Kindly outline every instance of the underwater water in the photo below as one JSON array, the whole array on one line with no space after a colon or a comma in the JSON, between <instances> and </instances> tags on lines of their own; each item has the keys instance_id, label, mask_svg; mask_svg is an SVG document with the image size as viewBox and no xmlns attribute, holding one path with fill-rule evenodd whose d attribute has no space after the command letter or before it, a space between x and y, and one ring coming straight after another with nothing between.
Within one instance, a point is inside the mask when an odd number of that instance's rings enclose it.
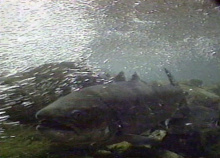
<instances>
[{"instance_id":1,"label":"underwater water","mask_svg":"<svg viewBox=\"0 0 220 158\"><path fill-rule=\"evenodd\" d=\"M144 82L155 81L168 82L167 78L164 72L164 68L168 69L177 81L181 83L181 88L189 94L187 101L191 111L190 120L195 124L196 131L200 133L202 139L197 138L197 133L189 133L187 127L176 127L176 123L170 130L175 133L166 139L165 143L160 146L164 149L169 150L183 156L205 157L207 152L209 157L219 157L220 136L219 132L220 78L220 8L211 0L29 0L0 0L0 7L0 122L4 122L0 128L0 158L13 157L64 157L68 158L80 156L92 157L84 151L74 151L62 145L64 152L53 151L50 146L56 146L48 139L40 136L39 132L35 130L36 124L35 113L39 110L62 96L78 89L93 85L106 83L110 80L106 73L113 76L124 70L126 78L130 78L135 71ZM123 158L133 154L133 157L155 157L152 152L141 148L140 151L144 150L143 155L135 148L130 151L130 145L122 144L117 147L110 147L111 150L125 150ZM165 157L170 154L175 158L171 153L159 153L158 157ZM183 128L188 132L180 135L178 130ZM179 139L185 141L185 146L178 143ZM99 156L93 157L102 157L106 154L101 152ZM6 122L9 118L14 122Z\"/></svg>"},{"instance_id":2,"label":"underwater water","mask_svg":"<svg viewBox=\"0 0 220 158\"><path fill-rule=\"evenodd\" d=\"M161 79L161 69L165 67L169 68L179 80L195 78L203 80L207 83L219 82L219 50L220 52L219 39L220 27L219 8L210 1L199 0L175 1L158 0L153 2L149 0L131 0L127 1L123 0L116 1L110 0L87 1L69 0L60 1L36 0L30 1L16 0L12 1L4 0L0 2L1 6L0 11L1 15L0 48L0 72L1 76L6 76L20 72L32 67L35 67L46 63L66 61L73 61L83 57L87 59L90 65L96 67L113 74L117 74L120 71L125 71L127 76L136 71L146 80L150 80Z\"/></svg>"}]
</instances>

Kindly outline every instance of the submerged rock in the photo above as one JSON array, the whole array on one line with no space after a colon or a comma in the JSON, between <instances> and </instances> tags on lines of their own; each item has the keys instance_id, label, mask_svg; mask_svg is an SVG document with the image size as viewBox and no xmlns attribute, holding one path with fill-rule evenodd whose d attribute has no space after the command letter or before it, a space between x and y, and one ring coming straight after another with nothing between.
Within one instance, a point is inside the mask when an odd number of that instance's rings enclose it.
<instances>
[{"instance_id":1,"label":"submerged rock","mask_svg":"<svg viewBox=\"0 0 220 158\"><path fill-rule=\"evenodd\" d=\"M209 87L208 86L208 90L209 90L219 96L220 96L220 83Z\"/></svg>"},{"instance_id":2,"label":"submerged rock","mask_svg":"<svg viewBox=\"0 0 220 158\"><path fill-rule=\"evenodd\" d=\"M3 134L0 134L0 157L5 158L20 158L20 157L24 158L28 158L35 157L35 158L48 157L48 153L50 150L51 143L48 139L41 137L40 133L35 130L35 128L24 126L18 125L20 126L4 125L3 126L5 130Z\"/></svg>"},{"instance_id":3,"label":"submerged rock","mask_svg":"<svg viewBox=\"0 0 220 158\"><path fill-rule=\"evenodd\" d=\"M110 151L103 150L99 151L95 154L95 157L108 157L117 157L134 158L144 157L153 158L183 158L183 156L168 150L161 150L154 147L153 148L148 146L134 146L131 144L127 142L123 142L119 143L108 146L108 148ZM151 136L159 132L160 134L160 131L154 131ZM160 136L157 138L160 139Z\"/></svg>"},{"instance_id":4,"label":"submerged rock","mask_svg":"<svg viewBox=\"0 0 220 158\"><path fill-rule=\"evenodd\" d=\"M208 89L209 88L203 87L193 87L185 85L181 85L184 91L188 93L187 98L188 105L191 106L195 105L209 107L213 108L218 109L218 105L220 100L220 97Z\"/></svg>"},{"instance_id":5,"label":"submerged rock","mask_svg":"<svg viewBox=\"0 0 220 158\"><path fill-rule=\"evenodd\" d=\"M220 97L211 91L210 91L208 87L192 87L188 85L181 84L181 86L187 94L186 99L187 97L187 107L178 110L169 121L167 127L168 134L167 135L162 143L161 148L175 152L183 155L187 157L213 157L209 155L218 155L219 157L219 152L215 151L217 145L218 147L220 140L217 138L220 137L219 126L220 101Z\"/></svg>"},{"instance_id":6,"label":"submerged rock","mask_svg":"<svg viewBox=\"0 0 220 158\"><path fill-rule=\"evenodd\" d=\"M203 145L204 151L208 154L206 154L208 158L219 158L220 156L220 128L214 128L210 129L207 129L202 131L201 138Z\"/></svg>"},{"instance_id":7,"label":"submerged rock","mask_svg":"<svg viewBox=\"0 0 220 158\"><path fill-rule=\"evenodd\" d=\"M165 151L161 152L161 155L157 157L160 158L184 158L184 157L173 152L166 150L168 151Z\"/></svg>"},{"instance_id":8,"label":"submerged rock","mask_svg":"<svg viewBox=\"0 0 220 158\"><path fill-rule=\"evenodd\" d=\"M203 81L198 79L191 79L189 80L184 82L184 84L192 87L201 87L203 85Z\"/></svg>"}]
</instances>

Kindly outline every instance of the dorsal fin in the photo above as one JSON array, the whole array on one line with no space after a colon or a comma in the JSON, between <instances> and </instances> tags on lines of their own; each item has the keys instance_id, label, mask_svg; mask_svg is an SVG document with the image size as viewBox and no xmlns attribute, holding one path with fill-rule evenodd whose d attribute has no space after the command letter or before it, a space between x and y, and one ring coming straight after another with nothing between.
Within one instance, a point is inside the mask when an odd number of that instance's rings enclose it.
<instances>
[{"instance_id":1,"label":"dorsal fin","mask_svg":"<svg viewBox=\"0 0 220 158\"><path fill-rule=\"evenodd\" d=\"M178 86L178 83L177 83L172 75L168 69L164 68L164 70L169 80L171 85L176 86Z\"/></svg>"},{"instance_id":2,"label":"dorsal fin","mask_svg":"<svg viewBox=\"0 0 220 158\"><path fill-rule=\"evenodd\" d=\"M140 79L136 72L132 75L131 81L139 81Z\"/></svg>"},{"instance_id":3,"label":"dorsal fin","mask_svg":"<svg viewBox=\"0 0 220 158\"><path fill-rule=\"evenodd\" d=\"M119 74L115 76L113 80L116 82L123 81L125 81L126 80L125 75L123 71L122 71L120 72L119 73Z\"/></svg>"}]
</instances>

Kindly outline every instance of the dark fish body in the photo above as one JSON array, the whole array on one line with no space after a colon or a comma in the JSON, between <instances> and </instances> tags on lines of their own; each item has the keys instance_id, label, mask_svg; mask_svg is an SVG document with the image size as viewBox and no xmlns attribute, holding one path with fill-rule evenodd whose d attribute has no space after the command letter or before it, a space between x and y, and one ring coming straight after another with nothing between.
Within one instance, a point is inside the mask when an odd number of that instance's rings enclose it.
<instances>
[{"instance_id":1,"label":"dark fish body","mask_svg":"<svg viewBox=\"0 0 220 158\"><path fill-rule=\"evenodd\" d=\"M91 86L72 93L59 99L41 110L36 115L36 117L41 120L41 124L38 127L42 132L54 139L57 140L70 143L74 145L81 144L106 143L110 142L125 141L133 143L147 143L149 139L145 139L141 134L154 127L160 123L170 118L173 114L181 105L185 100L184 94L181 88L177 85L171 84L167 85L155 84L148 84L140 80L138 76L135 74L130 81L123 81L113 82L108 84Z\"/></svg>"}]
</instances>

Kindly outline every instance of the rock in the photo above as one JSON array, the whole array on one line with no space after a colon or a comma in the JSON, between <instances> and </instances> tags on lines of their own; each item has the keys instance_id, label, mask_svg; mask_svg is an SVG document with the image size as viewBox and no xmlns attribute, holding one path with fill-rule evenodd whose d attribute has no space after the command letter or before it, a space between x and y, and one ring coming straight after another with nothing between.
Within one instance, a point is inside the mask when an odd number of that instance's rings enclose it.
<instances>
[{"instance_id":1,"label":"rock","mask_svg":"<svg viewBox=\"0 0 220 158\"><path fill-rule=\"evenodd\" d=\"M4 129L5 129L4 133L1 134L0 141L1 146L0 149L0 157L5 158L12 158L19 157L28 158L33 157L38 158L43 157L47 157L50 150L51 142L45 138L41 137L41 135L37 132L35 128L23 126L18 126L4 125Z\"/></svg>"},{"instance_id":2,"label":"rock","mask_svg":"<svg viewBox=\"0 0 220 158\"><path fill-rule=\"evenodd\" d=\"M166 123L168 124L166 127L168 132L167 136L163 140L161 145L162 149L172 151L176 153L180 153L189 157L205 157L214 153L218 153L217 151L210 153L216 149L220 141L218 138L219 133L210 131L218 131L219 125L219 110L220 100L219 96L211 91L206 87L191 87L187 85L181 84L181 86L187 94L186 99L187 97L187 106L178 109L171 119ZM213 143L212 139L207 137L207 133L210 137L211 133L213 134L213 140L217 140ZM207 144L215 144L213 146ZM206 140L206 143L203 141Z\"/></svg>"},{"instance_id":3,"label":"rock","mask_svg":"<svg viewBox=\"0 0 220 158\"><path fill-rule=\"evenodd\" d=\"M201 87L203 85L203 81L198 79L192 79L188 81L188 85L190 86L197 87Z\"/></svg>"},{"instance_id":4,"label":"rock","mask_svg":"<svg viewBox=\"0 0 220 158\"><path fill-rule=\"evenodd\" d=\"M107 148L112 151L117 151L117 153L121 153L125 152L131 148L132 146L133 145L127 142L124 141L116 144L108 145Z\"/></svg>"},{"instance_id":5,"label":"rock","mask_svg":"<svg viewBox=\"0 0 220 158\"><path fill-rule=\"evenodd\" d=\"M214 93L219 96L220 96L220 83L215 85L214 85L207 88L208 90Z\"/></svg>"},{"instance_id":6,"label":"rock","mask_svg":"<svg viewBox=\"0 0 220 158\"><path fill-rule=\"evenodd\" d=\"M187 100L187 106L180 107L172 117L167 123L168 123L167 127L169 132L177 134L177 133L181 134L190 132L195 131L199 131L203 129L216 127L215 126L219 119L219 117L220 97L204 88L195 87L191 87L184 85L180 84L183 89L187 94L186 98Z\"/></svg>"},{"instance_id":7,"label":"rock","mask_svg":"<svg viewBox=\"0 0 220 158\"><path fill-rule=\"evenodd\" d=\"M167 134L167 131L163 130L156 130L154 131L151 133L150 134L148 130L147 132L140 134L143 136L147 136L145 137L151 138L158 141L162 141Z\"/></svg>"},{"instance_id":8,"label":"rock","mask_svg":"<svg viewBox=\"0 0 220 158\"><path fill-rule=\"evenodd\" d=\"M204 88L196 87L192 87L185 85L181 85L181 87L188 95L186 96L188 104L188 106L203 106L211 108L217 110L219 110L220 98L219 96L212 92L207 88L203 87Z\"/></svg>"},{"instance_id":9,"label":"rock","mask_svg":"<svg viewBox=\"0 0 220 158\"><path fill-rule=\"evenodd\" d=\"M197 131L200 131L204 129L215 128L217 128L219 119L219 112L213 109L207 107L201 106L190 106L189 108L189 112L180 118L181 117L177 118L174 116L172 117L169 122L168 129L169 133L181 134L186 133Z\"/></svg>"},{"instance_id":10,"label":"rock","mask_svg":"<svg viewBox=\"0 0 220 158\"><path fill-rule=\"evenodd\" d=\"M167 150L160 153L162 154L157 157L159 158L184 158L184 157L173 152Z\"/></svg>"},{"instance_id":11,"label":"rock","mask_svg":"<svg viewBox=\"0 0 220 158\"><path fill-rule=\"evenodd\" d=\"M206 150L207 156L209 158L219 158L220 156L220 128L214 128L210 129L207 129L202 131L201 138L204 150L205 152Z\"/></svg>"},{"instance_id":12,"label":"rock","mask_svg":"<svg viewBox=\"0 0 220 158\"><path fill-rule=\"evenodd\" d=\"M162 142L160 146L163 150L168 150L182 155L186 157L201 157L205 155L206 154L204 150L203 149L203 145L201 139L201 134L202 133L193 131L195 132L190 131L192 132L182 133L172 134L172 133L167 135Z\"/></svg>"}]
</instances>

